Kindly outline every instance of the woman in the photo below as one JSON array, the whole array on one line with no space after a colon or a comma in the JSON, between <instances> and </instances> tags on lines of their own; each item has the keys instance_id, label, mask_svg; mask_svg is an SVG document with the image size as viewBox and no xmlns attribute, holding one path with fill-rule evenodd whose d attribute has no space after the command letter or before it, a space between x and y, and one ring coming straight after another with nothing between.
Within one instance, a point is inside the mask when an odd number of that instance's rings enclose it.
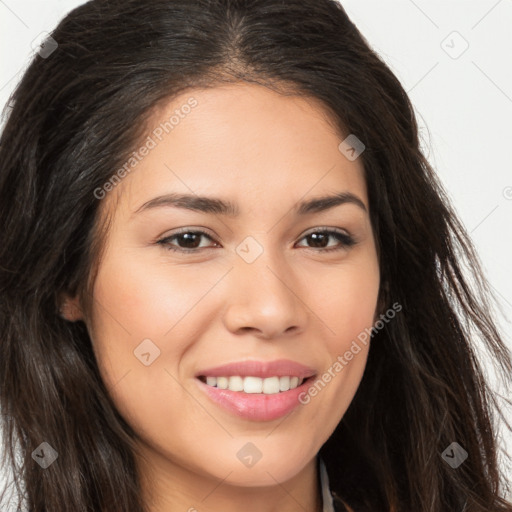
<instances>
[{"instance_id":1,"label":"woman","mask_svg":"<svg viewBox=\"0 0 512 512\"><path fill-rule=\"evenodd\" d=\"M420 148L414 111L399 81L371 49L338 3L331 0L153 0L94 0L72 11L58 26L44 52L32 62L14 96L14 105L1 139L0 199L3 242L0 252L2 405L5 448L31 512L51 510L145 512L241 510L251 511L512 511L503 494L493 409L500 409L477 361L472 341L479 335L507 379L512 369L512 360L489 312L486 284L472 246ZM18 471L13 452L18 441L24 454ZM473 288L462 270L467 265L472 269Z\"/></svg>"}]
</instances>

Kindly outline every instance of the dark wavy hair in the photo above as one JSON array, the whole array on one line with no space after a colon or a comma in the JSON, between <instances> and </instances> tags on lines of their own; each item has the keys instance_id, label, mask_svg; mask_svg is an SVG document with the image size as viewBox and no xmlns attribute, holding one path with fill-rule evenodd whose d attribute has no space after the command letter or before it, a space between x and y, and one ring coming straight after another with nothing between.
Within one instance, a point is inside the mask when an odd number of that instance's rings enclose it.
<instances>
[{"instance_id":1,"label":"dark wavy hair","mask_svg":"<svg viewBox=\"0 0 512 512\"><path fill-rule=\"evenodd\" d=\"M367 147L362 154L373 230L378 244L381 279L379 302L383 308L398 300L404 310L373 336L365 373L349 409L319 452L326 464L337 503L344 503L347 510L405 512L512 512L512 504L506 501L500 464L496 410L505 421L497 399L483 373L474 344L479 339L506 381L512 373L512 358L491 314L494 298L481 269L476 251L420 147L415 112L400 82L355 27L340 4L332 0L93 0L71 11L50 35L59 45L50 55L35 56L14 93L0 143L0 365L3 444L17 491L30 512L146 511L135 461L137 435L117 411L101 379L85 322L68 322L58 314L61 292L78 293L85 312L90 310L92 286L108 226L94 192L108 180L147 133L147 121L156 108L187 89L240 81L264 85L282 94L295 94L319 99L336 120L340 134L355 134ZM59 453L58 463L43 471L30 454L45 440ZM440 455L454 441L467 451L469 457L455 470Z\"/></svg>"}]
</instances>

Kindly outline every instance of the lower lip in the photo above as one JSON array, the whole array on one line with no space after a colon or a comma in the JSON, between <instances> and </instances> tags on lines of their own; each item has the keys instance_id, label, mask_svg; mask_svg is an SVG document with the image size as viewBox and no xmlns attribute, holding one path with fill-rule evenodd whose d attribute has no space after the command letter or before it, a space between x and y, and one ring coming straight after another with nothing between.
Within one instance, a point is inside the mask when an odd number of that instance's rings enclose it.
<instances>
[{"instance_id":1,"label":"lower lip","mask_svg":"<svg viewBox=\"0 0 512 512\"><path fill-rule=\"evenodd\" d=\"M201 389L217 404L239 417L242 417L254 421L269 421L277 419L288 414L298 406L302 405L299 399L299 395L307 390L311 384L312 378L306 379L301 385L294 389L273 394L255 394L227 390L207 385L197 378L196 379Z\"/></svg>"}]
</instances>

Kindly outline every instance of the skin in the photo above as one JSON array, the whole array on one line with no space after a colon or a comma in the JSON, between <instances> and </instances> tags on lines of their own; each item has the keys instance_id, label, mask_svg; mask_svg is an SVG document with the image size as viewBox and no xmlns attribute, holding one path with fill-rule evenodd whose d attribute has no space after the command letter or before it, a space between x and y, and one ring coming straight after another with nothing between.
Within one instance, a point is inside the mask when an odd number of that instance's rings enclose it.
<instances>
[{"instance_id":1,"label":"skin","mask_svg":"<svg viewBox=\"0 0 512 512\"><path fill-rule=\"evenodd\" d=\"M376 247L368 213L369 207L361 158L350 162L337 148L344 137L333 128L322 105L317 100L280 95L262 86L240 83L206 90L188 91L153 113L152 126L156 127L193 96L199 103L102 201L102 211L112 213L112 221L93 291L94 305L91 318L83 318L77 297L68 297L63 313L70 321L86 320L101 373L120 413L142 438L139 463L151 512L184 511L294 512L319 510L321 501L315 464L319 449L331 435L353 399L365 369L368 344L306 405L301 405L284 418L265 422L242 419L217 406L199 388L194 375L198 370L238 360L270 360L286 358L314 367L321 376L346 352L359 334L375 322L380 277ZM237 203L241 211L237 218L166 206L135 213L145 202L169 192L214 196ZM294 215L293 208L298 201L340 192L351 192L362 200L367 212L352 202L305 216ZM203 229L212 238L198 237L194 253L176 253L155 242L176 233L178 228ZM324 245L341 249L322 254L322 243L305 236L316 227L340 229L358 240L353 247L344 247L336 237L327 237ZM249 235L258 241L264 252L250 265L236 253L236 248ZM147 337L162 351L150 366L143 365L134 355L133 350ZM235 455L249 441L257 446L263 457L249 469ZM178 237L168 244L178 248L195 247Z\"/></svg>"}]
</instances>

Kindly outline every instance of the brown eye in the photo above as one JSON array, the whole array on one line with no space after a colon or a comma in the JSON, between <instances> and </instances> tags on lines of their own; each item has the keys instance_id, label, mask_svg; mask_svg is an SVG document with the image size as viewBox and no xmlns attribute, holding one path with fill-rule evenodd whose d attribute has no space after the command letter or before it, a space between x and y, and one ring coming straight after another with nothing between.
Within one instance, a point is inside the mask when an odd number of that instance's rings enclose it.
<instances>
[{"instance_id":1,"label":"brown eye","mask_svg":"<svg viewBox=\"0 0 512 512\"><path fill-rule=\"evenodd\" d=\"M355 239L351 236L341 231L333 230L318 229L304 236L303 239L307 239L313 246L310 248L318 248L320 252L327 251L332 251L345 249L352 246L356 243ZM332 247L328 247L330 238L334 238L338 240L339 244Z\"/></svg>"},{"instance_id":2,"label":"brown eye","mask_svg":"<svg viewBox=\"0 0 512 512\"><path fill-rule=\"evenodd\" d=\"M188 230L186 231L182 231L160 240L156 243L163 245L167 250L186 252L196 252L197 249L206 248L201 246L201 238L204 237L214 241L208 234L203 231L196 231ZM175 240L178 243L170 243Z\"/></svg>"}]
</instances>

